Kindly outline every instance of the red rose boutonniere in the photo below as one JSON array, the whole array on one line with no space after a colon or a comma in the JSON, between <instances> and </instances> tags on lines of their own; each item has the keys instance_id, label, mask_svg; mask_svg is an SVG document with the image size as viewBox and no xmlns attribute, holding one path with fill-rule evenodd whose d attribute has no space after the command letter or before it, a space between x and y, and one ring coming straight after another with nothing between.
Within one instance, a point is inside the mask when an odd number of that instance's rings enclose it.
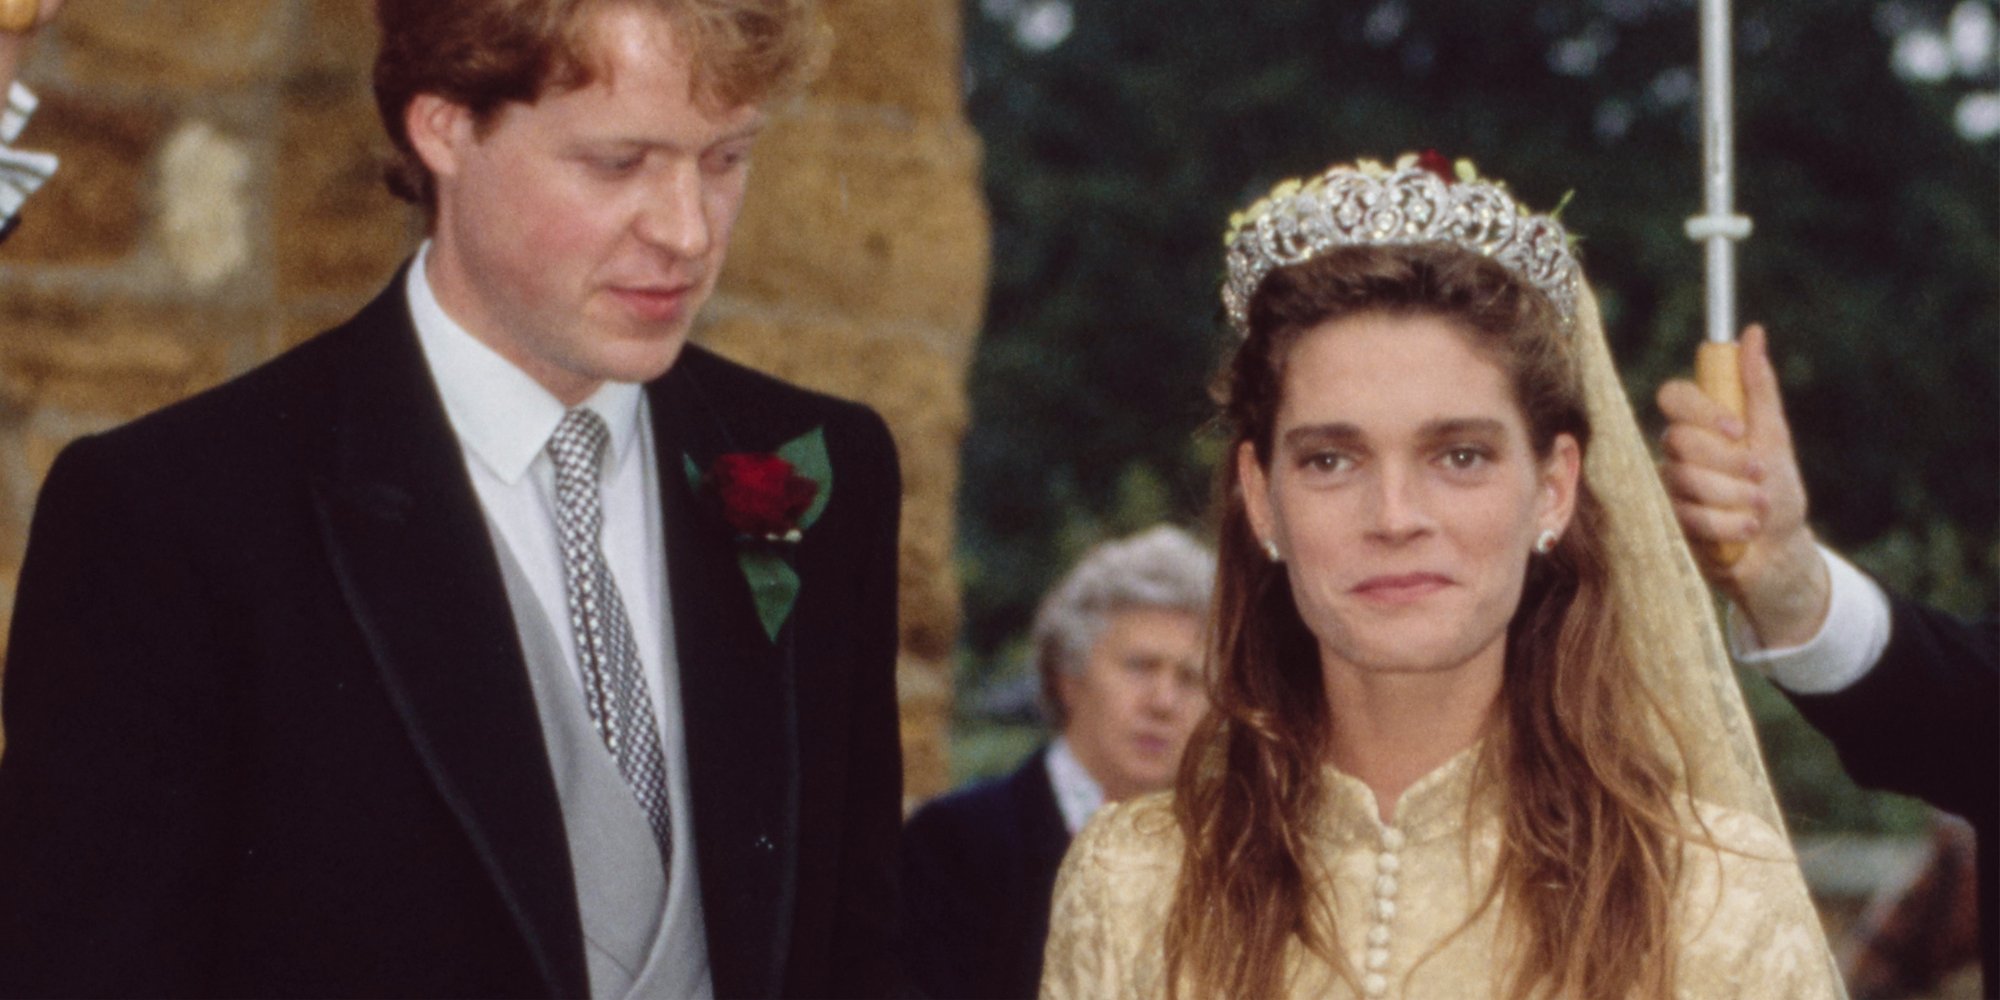
<instances>
[{"instance_id":1,"label":"red rose boutonniere","mask_svg":"<svg viewBox=\"0 0 2000 1000\"><path fill-rule=\"evenodd\" d=\"M795 602L801 582L790 561L790 551L822 514L830 497L832 473L822 430L818 428L780 446L775 453L729 453L719 456L705 474L690 455L683 458L691 489L715 501L723 519L736 534L738 563L750 585L759 618L769 638L775 642Z\"/></svg>"},{"instance_id":2,"label":"red rose boutonniere","mask_svg":"<svg viewBox=\"0 0 2000 1000\"><path fill-rule=\"evenodd\" d=\"M799 474L791 463L775 454L730 453L718 457L706 479L721 504L723 516L739 534L772 542L796 542L802 538L800 520L821 490L818 482Z\"/></svg>"}]
</instances>

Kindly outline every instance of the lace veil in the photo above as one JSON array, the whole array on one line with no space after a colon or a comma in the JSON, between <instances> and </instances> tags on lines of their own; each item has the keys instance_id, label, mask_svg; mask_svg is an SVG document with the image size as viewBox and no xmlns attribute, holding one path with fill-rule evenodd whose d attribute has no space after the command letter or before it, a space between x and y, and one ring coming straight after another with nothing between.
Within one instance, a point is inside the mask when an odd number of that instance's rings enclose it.
<instances>
[{"instance_id":1,"label":"lace veil","mask_svg":"<svg viewBox=\"0 0 2000 1000\"><path fill-rule=\"evenodd\" d=\"M1684 540L1610 354L1595 296L1581 279L1573 341L1582 374L1593 434L1583 473L1606 510L1612 583L1632 661L1646 673L1645 681L1685 745L1668 749L1669 760L1686 756L1690 786L1697 798L1753 814L1781 832L1784 828L1741 691L1722 640L1716 606Z\"/></svg>"}]
</instances>

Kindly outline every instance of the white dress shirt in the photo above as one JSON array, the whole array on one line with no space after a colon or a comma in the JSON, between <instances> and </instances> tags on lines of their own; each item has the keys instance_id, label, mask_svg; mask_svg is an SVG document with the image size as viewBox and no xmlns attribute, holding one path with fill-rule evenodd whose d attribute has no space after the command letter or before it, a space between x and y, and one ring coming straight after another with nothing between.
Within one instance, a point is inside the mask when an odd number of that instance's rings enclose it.
<instances>
[{"instance_id":1,"label":"white dress shirt","mask_svg":"<svg viewBox=\"0 0 2000 1000\"><path fill-rule=\"evenodd\" d=\"M37 98L24 86L15 81L10 87L5 107L0 110L0 226L18 214L22 204L57 170L58 160L53 154L22 151L11 148L37 106Z\"/></svg>"},{"instance_id":2,"label":"white dress shirt","mask_svg":"<svg viewBox=\"0 0 2000 1000\"><path fill-rule=\"evenodd\" d=\"M1817 634L1801 645L1775 649L1762 649L1746 615L1733 602L1728 606L1726 632L1733 659L1760 672L1786 690L1799 694L1829 694L1845 689L1863 678L1881 657L1891 635L1889 601L1877 583L1839 555L1821 545L1820 552L1828 567L1830 592L1826 618Z\"/></svg>"},{"instance_id":3,"label":"white dress shirt","mask_svg":"<svg viewBox=\"0 0 2000 1000\"><path fill-rule=\"evenodd\" d=\"M1051 744L1045 758L1045 765L1058 806L1070 835L1075 836L1096 811L1104 805L1105 797L1101 786L1079 761L1065 738L1059 736Z\"/></svg>"},{"instance_id":4,"label":"white dress shirt","mask_svg":"<svg viewBox=\"0 0 2000 1000\"><path fill-rule=\"evenodd\" d=\"M465 330L444 311L427 280L428 240L417 252L406 283L406 297L420 343L486 517L524 572L564 654L568 676L583 690L565 589L565 573L557 527L553 461L544 450L567 408L536 381ZM689 996L711 996L697 872L662 520L660 481L647 402L639 384L607 383L581 404L603 417L610 432L601 482L603 552L625 605L664 749L674 843L662 935L670 944L653 959L690 970L691 981L676 991Z\"/></svg>"}]
</instances>

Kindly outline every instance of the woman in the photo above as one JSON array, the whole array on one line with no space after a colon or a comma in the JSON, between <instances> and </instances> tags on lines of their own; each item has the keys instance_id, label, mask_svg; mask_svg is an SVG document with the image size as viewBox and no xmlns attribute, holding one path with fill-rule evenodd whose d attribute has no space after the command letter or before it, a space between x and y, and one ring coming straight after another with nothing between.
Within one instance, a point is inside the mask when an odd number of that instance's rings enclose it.
<instances>
[{"instance_id":1,"label":"woman","mask_svg":"<svg viewBox=\"0 0 2000 1000\"><path fill-rule=\"evenodd\" d=\"M1101 813L1071 849L1057 887L1042 993L1049 1000L1077 997L1831 997L1841 990L1768 791L1698 578L1677 539L1560 224L1522 211L1499 185L1409 157L1391 171L1369 163L1282 185L1231 225L1225 305L1243 342L1218 386L1233 446L1222 473L1213 712L1191 742L1173 797L1141 798Z\"/></svg>"}]
</instances>

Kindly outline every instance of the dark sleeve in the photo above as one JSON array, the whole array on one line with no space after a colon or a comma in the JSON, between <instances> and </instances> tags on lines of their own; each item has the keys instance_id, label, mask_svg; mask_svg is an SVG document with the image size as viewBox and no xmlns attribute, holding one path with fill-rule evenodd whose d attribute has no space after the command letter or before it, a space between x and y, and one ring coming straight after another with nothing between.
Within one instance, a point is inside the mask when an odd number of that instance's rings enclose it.
<instances>
[{"instance_id":1,"label":"dark sleeve","mask_svg":"<svg viewBox=\"0 0 2000 1000\"><path fill-rule=\"evenodd\" d=\"M922 995L942 999L995 995L980 979L985 963L979 954L981 945L992 948L995 929L991 924L991 908L975 898L984 881L995 877L994 867L1002 865L1005 858L979 847L980 820L978 803L960 794L933 802L917 812L904 829L901 853L902 923L904 930L904 964L911 981Z\"/></svg>"},{"instance_id":2,"label":"dark sleeve","mask_svg":"<svg viewBox=\"0 0 2000 1000\"><path fill-rule=\"evenodd\" d=\"M1978 822L1987 822L2000 808L2000 621L1969 623L1911 601L1891 597L1891 638L1878 663L1854 685L1830 695L1791 695L1800 712L1833 743L1849 775L1864 786L1910 795Z\"/></svg>"},{"instance_id":3,"label":"dark sleeve","mask_svg":"<svg viewBox=\"0 0 2000 1000\"><path fill-rule=\"evenodd\" d=\"M185 532L172 527L156 500L162 485L113 455L97 441L85 440L65 449L50 472L36 507L15 606L4 679L5 754L0 759L0 995L169 995L201 992L214 916L222 808L218 787L226 756L215 650Z\"/></svg>"},{"instance_id":4,"label":"dark sleeve","mask_svg":"<svg viewBox=\"0 0 2000 1000\"><path fill-rule=\"evenodd\" d=\"M830 948L843 996L879 997L902 995L908 990L899 971L896 923L896 855L902 815L902 768L895 674L899 646L897 588L902 485L893 441L879 417L865 409L855 427L856 445L852 451L866 471L846 481L871 484L869 532L856 571L859 642L848 736L851 774L841 857L840 919Z\"/></svg>"},{"instance_id":5,"label":"dark sleeve","mask_svg":"<svg viewBox=\"0 0 2000 1000\"><path fill-rule=\"evenodd\" d=\"M0 222L0 244L4 244L7 239L18 226L20 221L20 216L16 214Z\"/></svg>"}]
</instances>

